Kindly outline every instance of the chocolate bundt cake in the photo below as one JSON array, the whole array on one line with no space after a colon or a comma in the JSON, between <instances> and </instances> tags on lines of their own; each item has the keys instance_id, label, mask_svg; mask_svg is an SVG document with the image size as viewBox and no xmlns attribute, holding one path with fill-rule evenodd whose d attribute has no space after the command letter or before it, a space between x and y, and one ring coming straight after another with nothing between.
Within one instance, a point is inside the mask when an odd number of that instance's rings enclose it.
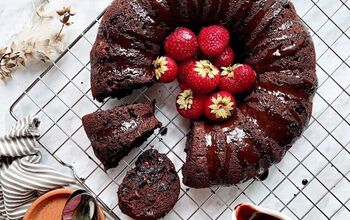
<instances>
[{"instance_id":1,"label":"chocolate bundt cake","mask_svg":"<svg viewBox=\"0 0 350 220\"><path fill-rule=\"evenodd\" d=\"M178 199L180 191L180 183L178 175L172 162L165 154L161 154L156 150L147 150L137 159L135 168L128 171L123 181L118 190L118 194L119 206L122 212L137 220L156 220L166 215L174 206Z\"/></svg>"},{"instance_id":2,"label":"chocolate bundt cake","mask_svg":"<svg viewBox=\"0 0 350 220\"><path fill-rule=\"evenodd\" d=\"M256 86L253 91L238 98L236 117L225 124L214 125L200 121L192 122L191 129L186 146L187 158L183 168L184 184L193 187L207 187L211 185L239 183L265 171L269 166L280 161L285 153L301 134L311 115L312 99L317 86L317 80L315 72L315 50L309 34L296 12L292 3L288 0L129 0L116 0L108 8L101 23L96 41L91 52L91 83L93 97L100 101L107 97L122 97L130 93L135 88L153 83L152 72L152 61L163 52L162 46L165 39L176 27L185 26L197 31L202 27L214 24L221 24L230 30L233 37L231 44L238 56L238 62L248 64L254 68L258 75Z\"/></svg>"},{"instance_id":3,"label":"chocolate bundt cake","mask_svg":"<svg viewBox=\"0 0 350 220\"><path fill-rule=\"evenodd\" d=\"M91 142L95 155L103 163L105 170L117 166L122 158L128 154L132 149L141 145L153 133L156 128L160 128L161 124L154 116L154 103L150 102L145 102L126 106L116 107L112 109L104 111L101 111L86 115L82 118L83 126L87 135Z\"/></svg>"}]
</instances>

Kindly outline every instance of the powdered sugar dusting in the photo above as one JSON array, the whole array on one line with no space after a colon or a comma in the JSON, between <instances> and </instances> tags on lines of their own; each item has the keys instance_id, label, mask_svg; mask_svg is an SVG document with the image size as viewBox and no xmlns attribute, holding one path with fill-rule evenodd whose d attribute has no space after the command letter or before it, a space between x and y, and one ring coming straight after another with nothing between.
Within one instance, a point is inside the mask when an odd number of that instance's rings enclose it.
<instances>
[{"instance_id":1,"label":"powdered sugar dusting","mask_svg":"<svg viewBox=\"0 0 350 220\"><path fill-rule=\"evenodd\" d=\"M291 35L282 35L282 36L274 38L274 41L278 41L285 40L291 37Z\"/></svg>"},{"instance_id":2,"label":"powdered sugar dusting","mask_svg":"<svg viewBox=\"0 0 350 220\"><path fill-rule=\"evenodd\" d=\"M293 44L289 46L284 48L283 50L282 48L282 51L286 51L295 49L297 47L295 46L297 45Z\"/></svg>"},{"instance_id":3,"label":"powdered sugar dusting","mask_svg":"<svg viewBox=\"0 0 350 220\"><path fill-rule=\"evenodd\" d=\"M287 95L286 94L279 91L268 91L269 94L275 96L283 103L287 103L286 99L285 98Z\"/></svg>"},{"instance_id":4,"label":"powdered sugar dusting","mask_svg":"<svg viewBox=\"0 0 350 220\"><path fill-rule=\"evenodd\" d=\"M257 120L254 118L249 118L248 120L256 125L258 125Z\"/></svg>"},{"instance_id":5,"label":"powdered sugar dusting","mask_svg":"<svg viewBox=\"0 0 350 220\"><path fill-rule=\"evenodd\" d=\"M130 120L132 121L126 122L126 121L122 123L122 125L121 130L123 131L127 131L134 130L137 126L137 124L135 120Z\"/></svg>"},{"instance_id":6,"label":"powdered sugar dusting","mask_svg":"<svg viewBox=\"0 0 350 220\"><path fill-rule=\"evenodd\" d=\"M272 54L275 56L281 56L280 50L278 49Z\"/></svg>"},{"instance_id":7,"label":"powdered sugar dusting","mask_svg":"<svg viewBox=\"0 0 350 220\"><path fill-rule=\"evenodd\" d=\"M242 142L246 135L246 134L243 130L239 128L235 128L234 130L228 133L227 132L226 138L226 142L228 143L232 143L234 141L238 142Z\"/></svg>"},{"instance_id":8,"label":"powdered sugar dusting","mask_svg":"<svg viewBox=\"0 0 350 220\"><path fill-rule=\"evenodd\" d=\"M212 136L210 134L206 134L205 137L206 145L207 147L212 145Z\"/></svg>"},{"instance_id":9,"label":"powdered sugar dusting","mask_svg":"<svg viewBox=\"0 0 350 220\"><path fill-rule=\"evenodd\" d=\"M287 29L290 28L293 24L293 22L291 21L287 21L287 22L282 24L278 29L278 30L282 31Z\"/></svg>"}]
</instances>

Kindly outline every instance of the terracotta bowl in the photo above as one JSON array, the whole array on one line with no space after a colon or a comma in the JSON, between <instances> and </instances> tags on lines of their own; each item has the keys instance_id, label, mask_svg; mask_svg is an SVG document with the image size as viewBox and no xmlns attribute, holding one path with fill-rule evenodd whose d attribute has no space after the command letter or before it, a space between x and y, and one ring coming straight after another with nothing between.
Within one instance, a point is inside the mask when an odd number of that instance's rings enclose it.
<instances>
[{"instance_id":1,"label":"terracotta bowl","mask_svg":"<svg viewBox=\"0 0 350 220\"><path fill-rule=\"evenodd\" d=\"M64 206L68 198L75 190L64 188L60 188L62 189L57 189L49 192L39 197L30 207L24 216L24 220L62 220L62 214ZM105 220L105 217L101 208L99 206L98 214L100 220Z\"/></svg>"}]
</instances>

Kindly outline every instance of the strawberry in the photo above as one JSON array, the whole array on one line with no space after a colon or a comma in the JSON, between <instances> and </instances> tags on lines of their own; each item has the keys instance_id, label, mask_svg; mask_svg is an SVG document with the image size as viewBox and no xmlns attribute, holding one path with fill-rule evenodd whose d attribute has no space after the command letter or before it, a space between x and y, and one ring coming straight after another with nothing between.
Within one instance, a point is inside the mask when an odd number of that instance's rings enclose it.
<instances>
[{"instance_id":1,"label":"strawberry","mask_svg":"<svg viewBox=\"0 0 350 220\"><path fill-rule=\"evenodd\" d=\"M178 71L178 68L176 63L172 58L163 56L162 57L158 57L153 63L154 67L154 73L157 80L164 83L168 83L173 81L176 79Z\"/></svg>"},{"instance_id":2,"label":"strawberry","mask_svg":"<svg viewBox=\"0 0 350 220\"><path fill-rule=\"evenodd\" d=\"M181 90L183 90L190 89L189 85L186 83L180 83L179 86Z\"/></svg>"},{"instance_id":3,"label":"strawberry","mask_svg":"<svg viewBox=\"0 0 350 220\"><path fill-rule=\"evenodd\" d=\"M188 90L184 90L178 95L176 103L177 111L178 109L179 114L188 119L193 120L198 119L203 115L204 111L204 106L205 98L204 96L200 96L194 95L191 89L186 89Z\"/></svg>"},{"instance_id":4,"label":"strawberry","mask_svg":"<svg viewBox=\"0 0 350 220\"><path fill-rule=\"evenodd\" d=\"M164 44L164 48L167 54L172 58L177 61L184 61L194 57L197 52L198 45L196 36L195 35L192 31L186 28L182 27L177 29L172 33L172 34L167 37Z\"/></svg>"},{"instance_id":5,"label":"strawberry","mask_svg":"<svg viewBox=\"0 0 350 220\"><path fill-rule=\"evenodd\" d=\"M230 34L228 30L225 27L217 25L212 25L201 30L198 36L198 42L200 50L204 55L211 57L215 57L221 55L230 42Z\"/></svg>"},{"instance_id":6,"label":"strawberry","mask_svg":"<svg viewBox=\"0 0 350 220\"><path fill-rule=\"evenodd\" d=\"M220 77L219 70L214 66L207 60L201 60L191 64L186 70L187 74L187 83L189 87L193 90L193 92L200 94L206 94L211 92L216 89L219 83L220 79Z\"/></svg>"},{"instance_id":7,"label":"strawberry","mask_svg":"<svg viewBox=\"0 0 350 220\"><path fill-rule=\"evenodd\" d=\"M239 64L225 68L223 68L221 75L224 76L220 79L219 88L232 94L238 94L243 93L248 91L254 86L256 78L256 73L249 65L243 64Z\"/></svg>"},{"instance_id":8,"label":"strawberry","mask_svg":"<svg viewBox=\"0 0 350 220\"><path fill-rule=\"evenodd\" d=\"M186 83L187 79L187 74L188 70L186 69L188 68L192 65L194 65L196 61L194 60L190 60L179 64L178 69L178 74L177 78L179 83L182 84Z\"/></svg>"},{"instance_id":9,"label":"strawberry","mask_svg":"<svg viewBox=\"0 0 350 220\"><path fill-rule=\"evenodd\" d=\"M234 112L236 108L236 104L235 99L230 93L224 91L220 91L220 92L215 93L208 97L205 103L204 112L205 116L209 119L213 121L223 121L228 119L232 117Z\"/></svg>"},{"instance_id":10,"label":"strawberry","mask_svg":"<svg viewBox=\"0 0 350 220\"><path fill-rule=\"evenodd\" d=\"M212 63L219 68L226 67L227 67L231 66L234 60L235 56L233 49L231 47L227 47L222 54L218 56L211 59Z\"/></svg>"}]
</instances>

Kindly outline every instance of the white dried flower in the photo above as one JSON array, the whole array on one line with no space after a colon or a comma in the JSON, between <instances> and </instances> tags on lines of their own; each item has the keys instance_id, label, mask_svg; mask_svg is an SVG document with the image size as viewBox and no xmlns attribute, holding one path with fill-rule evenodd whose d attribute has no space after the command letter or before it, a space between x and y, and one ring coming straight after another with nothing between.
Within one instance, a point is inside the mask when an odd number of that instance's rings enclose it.
<instances>
[{"instance_id":1,"label":"white dried flower","mask_svg":"<svg viewBox=\"0 0 350 220\"><path fill-rule=\"evenodd\" d=\"M64 36L62 33L64 26L69 26L74 23L70 21L71 17L75 15L75 13L71 7L64 7L58 11L49 13L45 11L45 4L41 4L35 9L36 19L34 18L29 22L26 25L18 35L17 40L11 43L10 47L0 48L0 79L5 79L11 77L11 73L17 68L21 66L26 66L31 61L35 61L50 62L55 59L58 55L62 53L65 47ZM45 18L54 18L55 12L58 16L61 25L57 26L57 22L51 21L53 19L42 19Z\"/></svg>"},{"instance_id":2,"label":"white dried flower","mask_svg":"<svg viewBox=\"0 0 350 220\"><path fill-rule=\"evenodd\" d=\"M42 4L41 4L37 7L36 12L37 15L41 18L43 18L52 19L54 16L50 14L45 11L45 5L48 3L44 3Z\"/></svg>"}]
</instances>

